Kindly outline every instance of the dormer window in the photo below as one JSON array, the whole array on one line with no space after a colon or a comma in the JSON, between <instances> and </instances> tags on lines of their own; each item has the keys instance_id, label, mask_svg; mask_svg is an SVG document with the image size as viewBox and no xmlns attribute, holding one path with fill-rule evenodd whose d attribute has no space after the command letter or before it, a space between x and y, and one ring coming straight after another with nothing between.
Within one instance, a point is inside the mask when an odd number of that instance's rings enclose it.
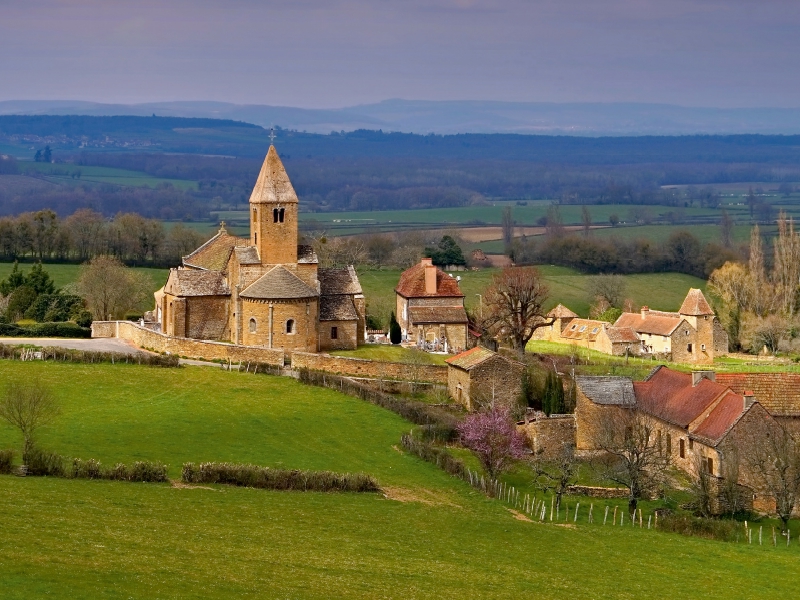
<instances>
[{"instance_id":1,"label":"dormer window","mask_svg":"<svg viewBox=\"0 0 800 600\"><path fill-rule=\"evenodd\" d=\"M581 326L580 330L579 331L579 332L583 332L585 331L587 327L585 326Z\"/></svg>"}]
</instances>

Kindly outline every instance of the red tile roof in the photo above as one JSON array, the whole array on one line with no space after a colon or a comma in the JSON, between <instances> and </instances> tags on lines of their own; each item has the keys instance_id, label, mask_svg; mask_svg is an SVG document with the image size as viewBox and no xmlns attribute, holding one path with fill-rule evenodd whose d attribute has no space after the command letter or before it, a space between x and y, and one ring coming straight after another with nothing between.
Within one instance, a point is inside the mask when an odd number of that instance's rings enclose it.
<instances>
[{"instance_id":1,"label":"red tile roof","mask_svg":"<svg viewBox=\"0 0 800 600\"><path fill-rule=\"evenodd\" d=\"M558 305L549 311L546 316L550 318L577 318L578 315L566 307L562 304L558 304Z\"/></svg>"},{"instance_id":2,"label":"red tile roof","mask_svg":"<svg viewBox=\"0 0 800 600\"><path fill-rule=\"evenodd\" d=\"M650 311L643 316L641 313L623 313L614 324L615 327L629 327L638 333L644 333L653 335L670 336L679 325L683 319L675 313L668 313L657 311Z\"/></svg>"},{"instance_id":3,"label":"red tile roof","mask_svg":"<svg viewBox=\"0 0 800 600\"><path fill-rule=\"evenodd\" d=\"M474 367L497 355L496 353L481 346L477 346L469 350L463 352L445 360L448 364L468 371Z\"/></svg>"},{"instance_id":4,"label":"red tile roof","mask_svg":"<svg viewBox=\"0 0 800 600\"><path fill-rule=\"evenodd\" d=\"M460 306L453 306L449 307L413 307L409 308L409 313L411 324L468 324L468 318L465 309Z\"/></svg>"},{"instance_id":5,"label":"red tile roof","mask_svg":"<svg viewBox=\"0 0 800 600\"><path fill-rule=\"evenodd\" d=\"M706 300L700 289L690 288L688 293L679 311L680 314L684 315L695 316L711 315L715 314Z\"/></svg>"},{"instance_id":6,"label":"red tile roof","mask_svg":"<svg viewBox=\"0 0 800 600\"><path fill-rule=\"evenodd\" d=\"M709 414L691 433L695 437L705 438L713 446L720 442L725 435L745 413L744 406L744 400L742 396L729 391Z\"/></svg>"},{"instance_id":7,"label":"red tile roof","mask_svg":"<svg viewBox=\"0 0 800 600\"><path fill-rule=\"evenodd\" d=\"M618 327L614 326L606 328L606 333L612 343L632 343L637 344L641 342L639 335L630 327Z\"/></svg>"},{"instance_id":8,"label":"red tile roof","mask_svg":"<svg viewBox=\"0 0 800 600\"><path fill-rule=\"evenodd\" d=\"M398 284L395 291L402 296L408 298L439 297L464 297L455 278L451 277L439 268L436 269L437 285L437 290L436 294L427 294L425 290L425 268L423 264L417 264L402 273Z\"/></svg>"},{"instance_id":9,"label":"red tile roof","mask_svg":"<svg viewBox=\"0 0 800 600\"><path fill-rule=\"evenodd\" d=\"M634 383L637 405L652 416L685 428L696 419L727 391L727 387L703 378L696 386L692 386L692 375L671 370L667 368L660 368L647 381Z\"/></svg>"},{"instance_id":10,"label":"red tile roof","mask_svg":"<svg viewBox=\"0 0 800 600\"><path fill-rule=\"evenodd\" d=\"M565 339L580 340L587 339L590 341L594 341L599 333L608 326L608 322L587 319L575 318L570 321L561 333L561 337Z\"/></svg>"},{"instance_id":11,"label":"red tile roof","mask_svg":"<svg viewBox=\"0 0 800 600\"><path fill-rule=\"evenodd\" d=\"M757 401L773 416L787 416L796 417L800 416L800 374L790 373L718 373L716 376L717 382L730 388L737 393L742 394L746 391L752 391Z\"/></svg>"}]
</instances>

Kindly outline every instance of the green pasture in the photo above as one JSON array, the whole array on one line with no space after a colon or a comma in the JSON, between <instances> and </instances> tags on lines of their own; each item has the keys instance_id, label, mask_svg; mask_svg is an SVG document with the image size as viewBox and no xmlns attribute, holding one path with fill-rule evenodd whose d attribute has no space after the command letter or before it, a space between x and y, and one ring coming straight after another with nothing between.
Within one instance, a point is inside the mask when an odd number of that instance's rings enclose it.
<instances>
[{"instance_id":1,"label":"green pasture","mask_svg":"<svg viewBox=\"0 0 800 600\"><path fill-rule=\"evenodd\" d=\"M342 350L329 352L333 355L351 358L358 358L388 362L407 363L418 361L423 364L444 365L447 355L441 354L434 354L401 347L392 345L380 344L371 344L362 346L355 350Z\"/></svg>"},{"instance_id":2,"label":"green pasture","mask_svg":"<svg viewBox=\"0 0 800 600\"><path fill-rule=\"evenodd\" d=\"M57 264L49 263L44 265L45 270L49 273L54 282L56 287L60 288L68 284L73 283L78 279L80 272L81 265L73 264ZM154 291L164 285L166 281L168 273L168 269L154 268L134 267L134 269L144 274L151 280ZM5 279L13 269L13 263L6 263L0 262L0 280ZM27 273L32 267L32 263L20 263L19 268L23 273Z\"/></svg>"},{"instance_id":3,"label":"green pasture","mask_svg":"<svg viewBox=\"0 0 800 600\"><path fill-rule=\"evenodd\" d=\"M691 287L705 289L706 281L692 276L676 273L623 275L627 285L626 295L639 305L645 304L656 310L674 311L679 308ZM587 316L591 302L588 290L589 276L568 267L538 266L550 289L549 299L546 305L548 309L560 303L565 305L582 316ZM376 316L395 310L394 289L399 279L400 270L367 270L359 272L359 278L367 300L368 312L375 309ZM500 269L485 269L477 271L452 272L461 278L460 287L465 296L465 302L468 309L480 312L481 295L491 283L492 277Z\"/></svg>"},{"instance_id":4,"label":"green pasture","mask_svg":"<svg viewBox=\"0 0 800 600\"><path fill-rule=\"evenodd\" d=\"M278 492L210 486L173 487L169 485L0 476L0 574L3 598L60 597L148 598L153 597L408 598L523 597L546 598L638 598L643 597L776 598L790 595L800 549L715 542L625 526L587 525L585 501L578 522L536 523L516 518L506 507L397 448L400 434L412 426L390 412L332 391L305 387L293 380L204 368L158 369L128 365L81 365L33 362L1 362L2 379L38 379L54 387L64 413L41 433L41 444L70 456L93 457L105 462L158 459L168 462L174 478L184 460L228 460L274 466L369 472L384 486L384 494L337 494ZM21 444L14 431L0 425L0 447ZM524 470L508 475L526 483Z\"/></svg>"},{"instance_id":5,"label":"green pasture","mask_svg":"<svg viewBox=\"0 0 800 600\"><path fill-rule=\"evenodd\" d=\"M706 225L688 225L653 225L631 226L598 229L591 232L591 236L599 238L614 238L624 240L645 239L651 242L661 244L667 241L670 236L677 231L689 231L703 243L721 243L720 227L714 224ZM733 242L737 244L749 242L751 225L734 225L732 234ZM771 227L762 227L762 233L769 234Z\"/></svg>"},{"instance_id":6,"label":"green pasture","mask_svg":"<svg viewBox=\"0 0 800 600\"><path fill-rule=\"evenodd\" d=\"M19 162L19 169L22 174L36 174L44 176L48 180L58 183L78 183L83 182L104 183L123 186L136 187L145 186L154 187L160 184L168 183L179 189L197 189L197 182L186 180L154 177L143 172L108 167L94 166L86 166L62 163L38 163L30 161Z\"/></svg>"}]
</instances>

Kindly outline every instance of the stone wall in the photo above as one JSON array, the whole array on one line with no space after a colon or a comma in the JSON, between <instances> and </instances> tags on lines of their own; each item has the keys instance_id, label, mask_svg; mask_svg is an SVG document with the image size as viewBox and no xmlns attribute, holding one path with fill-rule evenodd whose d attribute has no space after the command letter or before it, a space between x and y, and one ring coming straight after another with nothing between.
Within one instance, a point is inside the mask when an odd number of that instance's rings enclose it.
<instances>
[{"instance_id":1,"label":"stone wall","mask_svg":"<svg viewBox=\"0 0 800 600\"><path fill-rule=\"evenodd\" d=\"M358 334L358 321L321 321L319 325L319 347L320 351L338 350L353 350L357 348L359 335ZM333 328L336 327L336 338L333 338Z\"/></svg>"},{"instance_id":2,"label":"stone wall","mask_svg":"<svg viewBox=\"0 0 800 600\"><path fill-rule=\"evenodd\" d=\"M242 318L242 344L250 346L264 346L274 348L282 348L288 351L296 350L310 352L317 351L317 317L318 303L317 299L307 300L299 300L295 302L281 302L255 301L244 298L241 304ZM287 332L287 323L292 320L292 331ZM272 341L270 345L270 325Z\"/></svg>"},{"instance_id":3,"label":"stone wall","mask_svg":"<svg viewBox=\"0 0 800 600\"><path fill-rule=\"evenodd\" d=\"M517 428L528 437L531 447L536 455L546 459L552 459L558 457L564 445L575 445L576 429L575 418L573 414L553 415L548 417L542 413L538 413L533 417L517 424Z\"/></svg>"},{"instance_id":4,"label":"stone wall","mask_svg":"<svg viewBox=\"0 0 800 600\"><path fill-rule=\"evenodd\" d=\"M94 321L92 325L92 338L111 337L128 340L137 346L159 352L167 352L171 354L206 360L222 359L237 362L255 362L283 366L285 358L283 349L271 349L259 347L234 345L217 342L173 337L142 327L135 323L126 321L100 322Z\"/></svg>"},{"instance_id":5,"label":"stone wall","mask_svg":"<svg viewBox=\"0 0 800 600\"><path fill-rule=\"evenodd\" d=\"M627 498L629 494L628 490L625 488L616 488L600 487L580 485L567 486L567 491L569 494L576 495L607 499Z\"/></svg>"},{"instance_id":6,"label":"stone wall","mask_svg":"<svg viewBox=\"0 0 800 600\"><path fill-rule=\"evenodd\" d=\"M392 379L414 381L424 381L443 384L447 384L447 367L435 365L412 365L401 363L380 362L363 359L332 356L325 354L317 354L301 352L293 352L291 356L291 364L293 369L307 368L313 370L324 371L337 374L364 377Z\"/></svg>"},{"instance_id":7,"label":"stone wall","mask_svg":"<svg viewBox=\"0 0 800 600\"><path fill-rule=\"evenodd\" d=\"M185 307L185 337L204 340L217 340L230 339L230 329L228 325L229 311L229 297L222 296L187 297Z\"/></svg>"},{"instance_id":8,"label":"stone wall","mask_svg":"<svg viewBox=\"0 0 800 600\"><path fill-rule=\"evenodd\" d=\"M616 405L602 405L596 404L586 397L579 387L576 391L576 405L575 409L576 431L576 449L579 451L592 451L597 450L597 446L596 441L598 433L598 428L604 420L605 414L612 413L619 413L624 410L629 410Z\"/></svg>"}]
</instances>

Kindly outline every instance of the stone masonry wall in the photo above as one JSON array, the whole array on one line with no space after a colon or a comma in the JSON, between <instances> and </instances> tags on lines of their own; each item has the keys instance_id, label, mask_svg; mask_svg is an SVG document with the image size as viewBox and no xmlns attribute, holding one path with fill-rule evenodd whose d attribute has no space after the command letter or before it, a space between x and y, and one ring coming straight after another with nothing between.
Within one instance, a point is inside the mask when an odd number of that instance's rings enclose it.
<instances>
[{"instance_id":1,"label":"stone masonry wall","mask_svg":"<svg viewBox=\"0 0 800 600\"><path fill-rule=\"evenodd\" d=\"M533 419L517 424L518 429L527 435L534 453L547 459L552 459L557 457L565 444L575 445L576 433L575 415L565 415L538 416Z\"/></svg>"},{"instance_id":2,"label":"stone masonry wall","mask_svg":"<svg viewBox=\"0 0 800 600\"><path fill-rule=\"evenodd\" d=\"M258 362L267 364L284 366L284 350L227 344L218 342L198 340L183 338L176 338L142 327L135 323L126 321L116 321L112 322L92 322L92 338L109 337L114 337L127 340L139 347L148 349L158 352L168 352L172 354L207 360L222 359L236 362L243 361Z\"/></svg>"},{"instance_id":3,"label":"stone masonry wall","mask_svg":"<svg viewBox=\"0 0 800 600\"><path fill-rule=\"evenodd\" d=\"M359 336L358 333L358 321L321 321L319 325L319 347L320 351L336 350L351 350L356 349ZM332 338L332 328L336 327L337 336L336 340Z\"/></svg>"},{"instance_id":4,"label":"stone masonry wall","mask_svg":"<svg viewBox=\"0 0 800 600\"><path fill-rule=\"evenodd\" d=\"M362 359L331 356L324 354L316 354L301 352L293 352L291 356L291 365L293 369L305 368L339 374L366 377L416 381L424 381L443 384L447 384L447 367L434 365L412 365L400 363L381 362Z\"/></svg>"}]
</instances>

